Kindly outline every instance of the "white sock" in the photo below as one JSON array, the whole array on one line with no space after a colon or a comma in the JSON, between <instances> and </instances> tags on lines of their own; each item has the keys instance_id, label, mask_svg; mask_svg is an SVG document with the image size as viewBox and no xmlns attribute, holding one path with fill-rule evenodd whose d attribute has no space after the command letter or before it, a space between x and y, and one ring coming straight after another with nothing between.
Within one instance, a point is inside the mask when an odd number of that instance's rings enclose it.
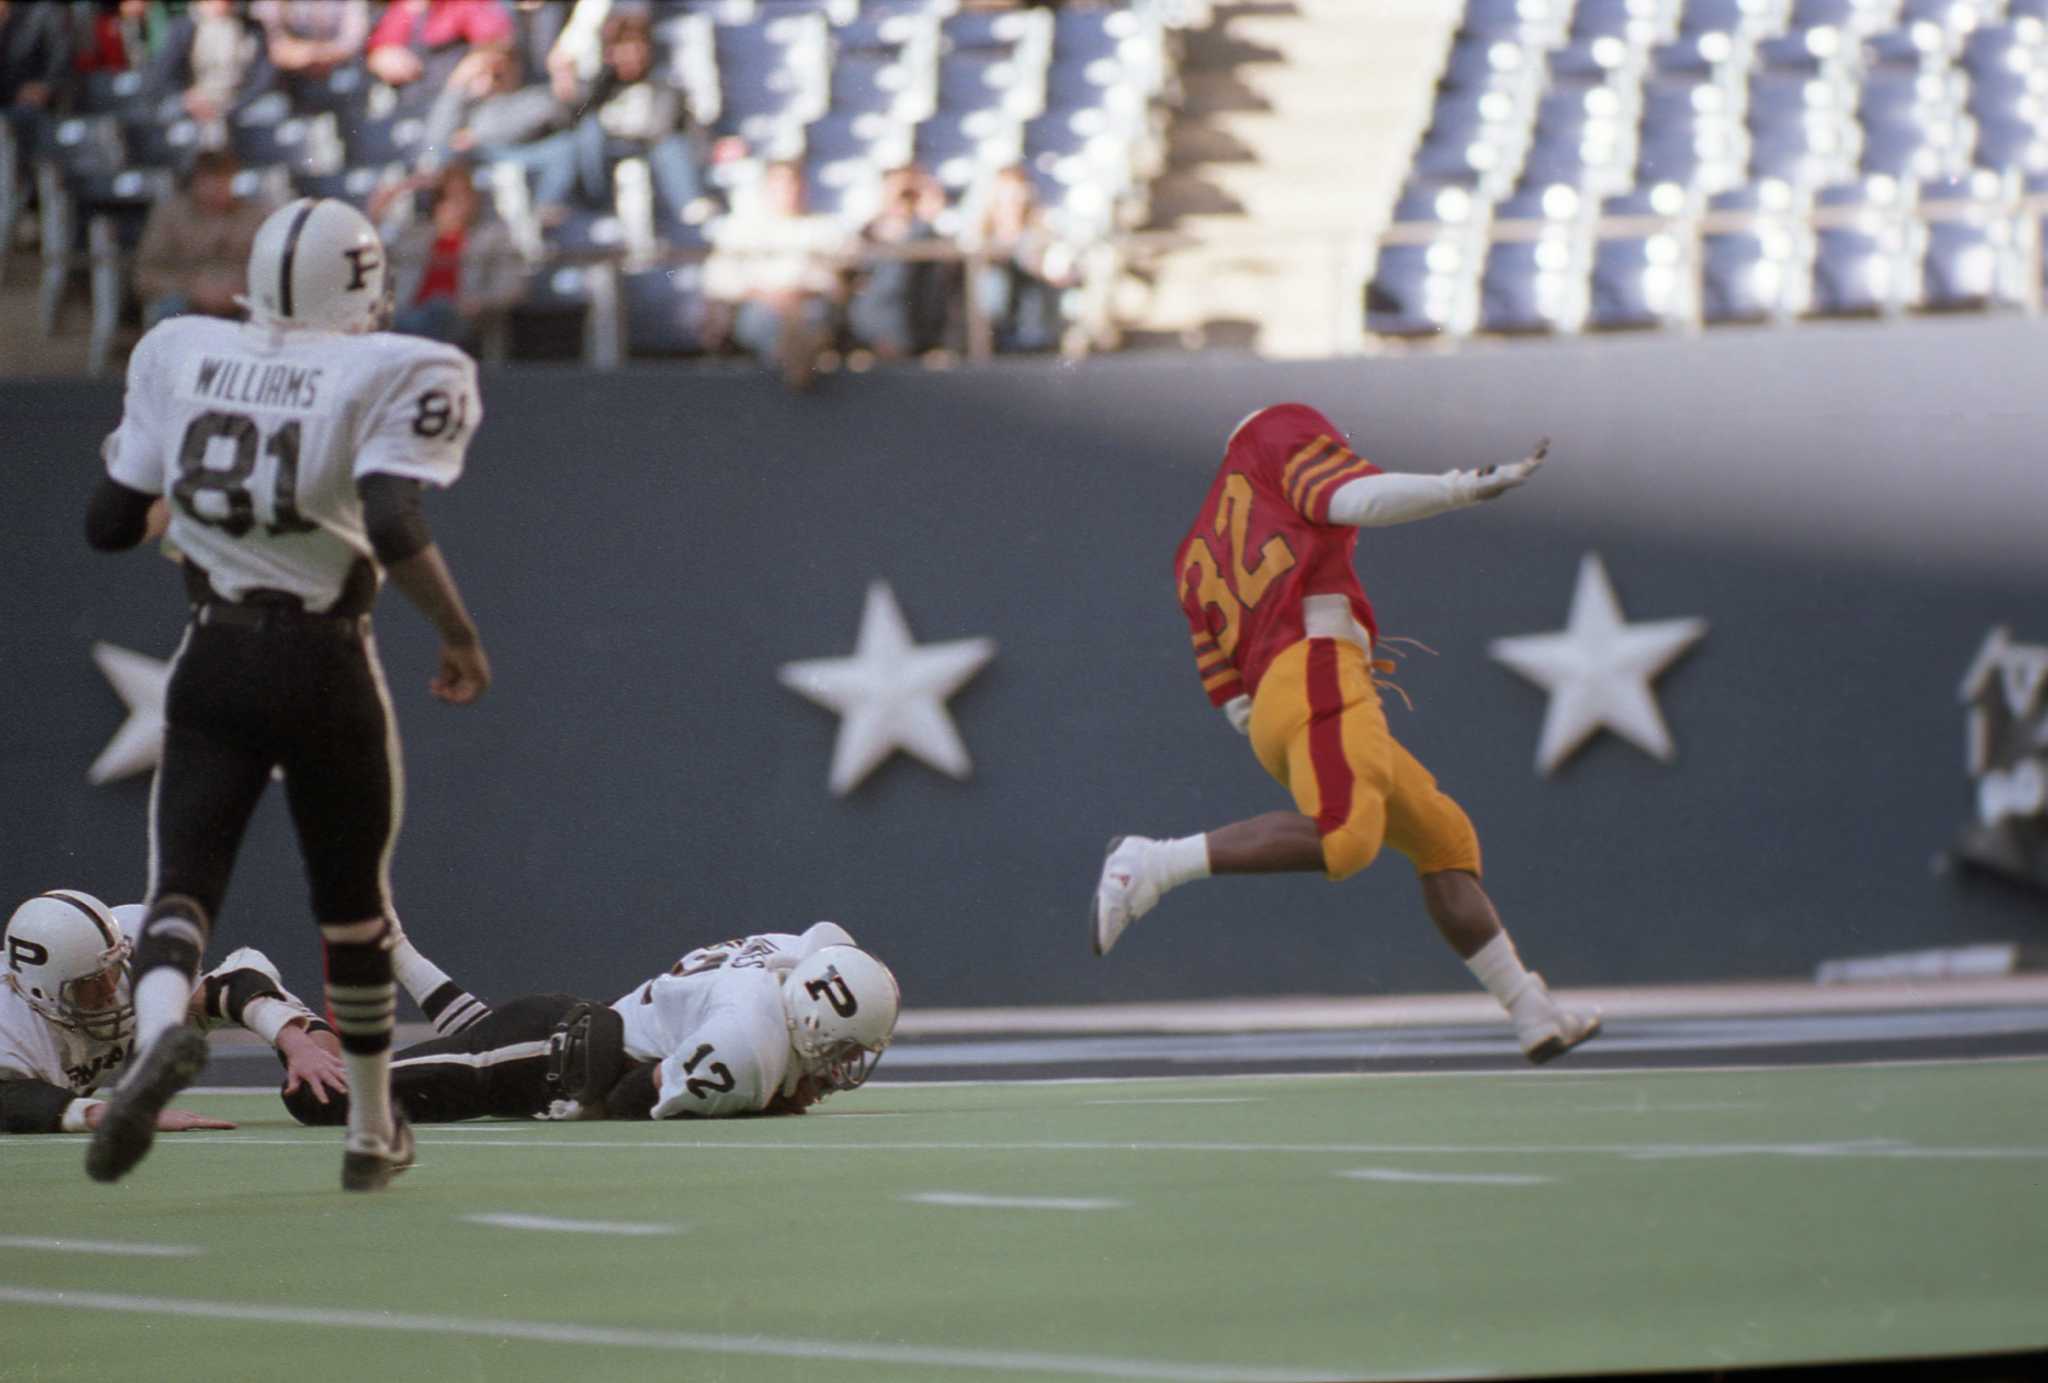
<instances>
[{"instance_id":1,"label":"white sock","mask_svg":"<svg viewBox=\"0 0 2048 1383\"><path fill-rule=\"evenodd\" d=\"M1211 876L1211 867L1206 833L1193 836L1157 841L1151 853L1151 861L1162 894L1185 883Z\"/></svg>"},{"instance_id":2,"label":"white sock","mask_svg":"<svg viewBox=\"0 0 2048 1383\"><path fill-rule=\"evenodd\" d=\"M418 951L407 938L401 935L392 951L394 974L398 982L417 1003L422 1003L441 986L452 982L448 974Z\"/></svg>"},{"instance_id":3,"label":"white sock","mask_svg":"<svg viewBox=\"0 0 2048 1383\"><path fill-rule=\"evenodd\" d=\"M1477 952L1465 960L1466 966L1497 1001L1513 1015L1518 1000L1527 1003L1530 995L1541 994L1548 999L1541 982L1524 967L1509 935L1503 930Z\"/></svg>"},{"instance_id":4,"label":"white sock","mask_svg":"<svg viewBox=\"0 0 2048 1383\"><path fill-rule=\"evenodd\" d=\"M159 966L149 970L135 984L133 998L136 1020L135 1051L139 1053L146 1050L158 1035L185 1022L193 984L180 970L170 966Z\"/></svg>"},{"instance_id":5,"label":"white sock","mask_svg":"<svg viewBox=\"0 0 2048 1383\"><path fill-rule=\"evenodd\" d=\"M387 1049L373 1054L343 1052L349 1083L349 1107L348 1130L350 1135L369 1134L388 1139L394 1132L390 1086L391 1052Z\"/></svg>"}]
</instances>

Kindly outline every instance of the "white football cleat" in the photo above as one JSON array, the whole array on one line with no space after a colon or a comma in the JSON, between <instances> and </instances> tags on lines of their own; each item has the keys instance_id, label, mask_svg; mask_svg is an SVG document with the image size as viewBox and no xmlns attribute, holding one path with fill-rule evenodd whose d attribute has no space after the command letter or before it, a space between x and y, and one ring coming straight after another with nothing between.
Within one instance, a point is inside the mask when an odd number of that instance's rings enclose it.
<instances>
[{"instance_id":1,"label":"white football cleat","mask_svg":"<svg viewBox=\"0 0 2048 1383\"><path fill-rule=\"evenodd\" d=\"M1133 922L1155 907L1162 891L1146 866L1145 851L1156 842L1146 837L1131 836L1112 838L1093 899L1091 922L1093 951L1098 956L1106 955Z\"/></svg>"},{"instance_id":2,"label":"white football cleat","mask_svg":"<svg viewBox=\"0 0 2048 1383\"><path fill-rule=\"evenodd\" d=\"M1533 1064L1545 1064L1598 1035L1603 1027L1597 1010L1577 1010L1562 1008L1552 999L1539 976L1532 975L1529 989L1511 1008L1519 1041L1526 1058Z\"/></svg>"}]
</instances>

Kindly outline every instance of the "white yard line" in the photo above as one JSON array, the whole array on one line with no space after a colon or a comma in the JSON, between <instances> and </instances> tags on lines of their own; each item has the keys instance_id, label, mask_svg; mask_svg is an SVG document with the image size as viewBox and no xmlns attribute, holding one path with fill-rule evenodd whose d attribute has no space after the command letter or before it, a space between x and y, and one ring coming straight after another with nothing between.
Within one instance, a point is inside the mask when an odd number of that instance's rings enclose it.
<instances>
[{"instance_id":1,"label":"white yard line","mask_svg":"<svg viewBox=\"0 0 2048 1383\"><path fill-rule=\"evenodd\" d=\"M1142 1098L1084 1100L1084 1104L1114 1106L1137 1105L1234 1105L1263 1102L1259 1097L1168 1097Z\"/></svg>"},{"instance_id":2,"label":"white yard line","mask_svg":"<svg viewBox=\"0 0 2048 1383\"><path fill-rule=\"evenodd\" d=\"M998 1196L958 1192L932 1191L901 1195L899 1199L908 1203L945 1207L1028 1210L1095 1211L1127 1208L1128 1202L1110 1198L1081 1198Z\"/></svg>"},{"instance_id":3,"label":"white yard line","mask_svg":"<svg viewBox=\"0 0 2048 1383\"><path fill-rule=\"evenodd\" d=\"M497 1212L467 1214L460 1217L463 1221L482 1225L519 1230L591 1234L627 1237L651 1237L680 1233L682 1226L654 1223L566 1219L519 1213Z\"/></svg>"},{"instance_id":4,"label":"white yard line","mask_svg":"<svg viewBox=\"0 0 2048 1383\"><path fill-rule=\"evenodd\" d=\"M105 1313L176 1317L269 1325L336 1328L347 1331L475 1337L586 1347L626 1348L678 1354L710 1354L861 1363L955 1371L1016 1372L1183 1383L1310 1383L1353 1374L1354 1368L1302 1370L1172 1362L1099 1356L892 1344L585 1325L570 1323L273 1305L95 1292L78 1292L0 1285L0 1303Z\"/></svg>"},{"instance_id":5,"label":"white yard line","mask_svg":"<svg viewBox=\"0 0 2048 1383\"><path fill-rule=\"evenodd\" d=\"M178 1258L198 1256L205 1252L202 1248L193 1246L32 1236L0 1235L0 1249L153 1258Z\"/></svg>"},{"instance_id":6,"label":"white yard line","mask_svg":"<svg viewBox=\"0 0 2048 1383\"><path fill-rule=\"evenodd\" d=\"M676 1154L789 1152L819 1154L950 1152L970 1153L1017 1152L1153 1155L1163 1153L1248 1155L1287 1154L1395 1157L1476 1156L1607 1156L1635 1160L1765 1157L1972 1161L2048 1161L2048 1145L1932 1146L1883 1137L1831 1142L1632 1143L1487 1145L1123 1140L810 1142L670 1138L639 1140L559 1139L514 1137L444 1142L436 1136L419 1136L421 1149L543 1149L556 1152L645 1152ZM160 1141L153 1156L161 1158L167 1149L207 1147L295 1147L330 1153L333 1139L189 1134ZM53 1139L21 1139L1 1142L66 1147Z\"/></svg>"},{"instance_id":7,"label":"white yard line","mask_svg":"<svg viewBox=\"0 0 2048 1383\"><path fill-rule=\"evenodd\" d=\"M1423 1172L1389 1168L1361 1168L1338 1171L1335 1175L1341 1178L1370 1182L1430 1184L1524 1186L1552 1184L1557 1178L1540 1174L1496 1173Z\"/></svg>"}]
</instances>

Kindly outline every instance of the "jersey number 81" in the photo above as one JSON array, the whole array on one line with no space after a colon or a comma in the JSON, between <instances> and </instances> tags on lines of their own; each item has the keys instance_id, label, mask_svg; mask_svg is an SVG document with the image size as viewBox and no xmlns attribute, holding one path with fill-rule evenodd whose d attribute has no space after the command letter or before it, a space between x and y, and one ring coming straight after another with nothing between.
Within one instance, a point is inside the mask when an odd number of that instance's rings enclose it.
<instances>
[{"instance_id":1,"label":"jersey number 81","mask_svg":"<svg viewBox=\"0 0 2048 1383\"><path fill-rule=\"evenodd\" d=\"M275 461L266 531L273 536L316 531L317 526L299 514L296 497L302 425L298 419L287 420L264 440L257 422L245 414L211 410L194 418L185 431L179 454L179 471L171 493L182 510L195 521L220 528L234 538L247 534L257 520L250 482L261 454ZM208 466L207 457L217 441L231 446L231 463L225 467ZM202 495L217 495L219 499L202 505Z\"/></svg>"}]
</instances>

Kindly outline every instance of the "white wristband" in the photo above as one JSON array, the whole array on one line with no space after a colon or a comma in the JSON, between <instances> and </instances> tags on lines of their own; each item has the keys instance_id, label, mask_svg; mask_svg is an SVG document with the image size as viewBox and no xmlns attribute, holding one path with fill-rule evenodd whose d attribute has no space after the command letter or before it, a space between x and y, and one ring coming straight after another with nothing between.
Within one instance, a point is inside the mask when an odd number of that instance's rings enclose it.
<instances>
[{"instance_id":1,"label":"white wristband","mask_svg":"<svg viewBox=\"0 0 2048 1383\"><path fill-rule=\"evenodd\" d=\"M313 1015L302 1006L278 997L265 995L250 1000L243 1009L242 1024L274 1047L281 1033L295 1021L306 1020L309 1024Z\"/></svg>"},{"instance_id":2,"label":"white wristband","mask_svg":"<svg viewBox=\"0 0 2048 1383\"><path fill-rule=\"evenodd\" d=\"M89 1130L88 1115L91 1110L105 1104L102 1100L80 1097L69 1102L62 1113L60 1125L62 1131L68 1133L81 1133Z\"/></svg>"}]
</instances>

